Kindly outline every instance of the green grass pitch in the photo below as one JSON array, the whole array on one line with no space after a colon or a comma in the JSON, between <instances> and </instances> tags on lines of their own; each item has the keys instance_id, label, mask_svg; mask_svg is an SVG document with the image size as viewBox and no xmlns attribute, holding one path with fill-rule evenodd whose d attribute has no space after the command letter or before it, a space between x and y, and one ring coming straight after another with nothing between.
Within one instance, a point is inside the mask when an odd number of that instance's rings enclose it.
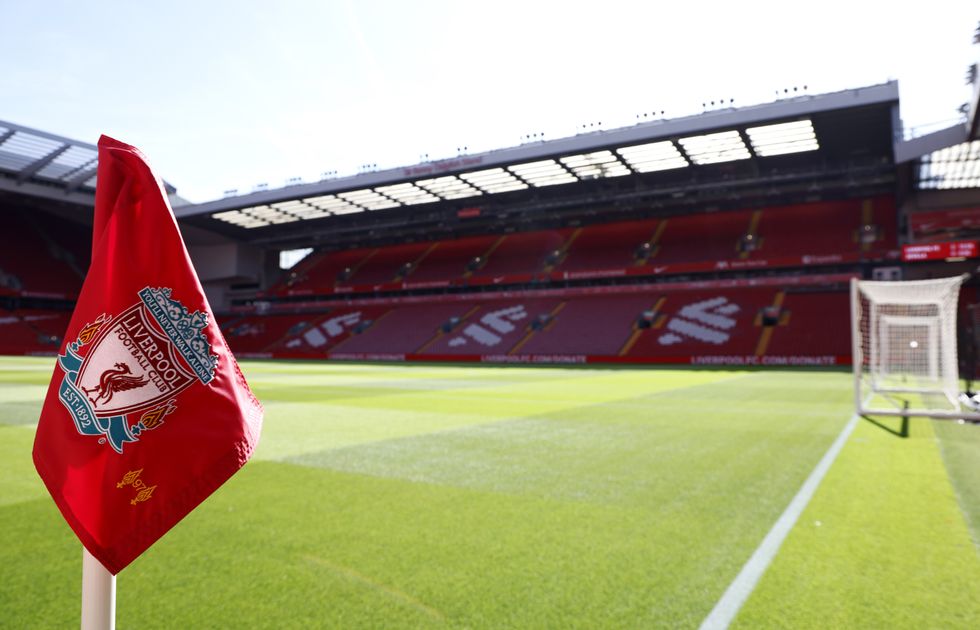
<instances>
[{"instance_id":1,"label":"green grass pitch","mask_svg":"<svg viewBox=\"0 0 980 630\"><path fill-rule=\"evenodd\" d=\"M844 371L530 368L246 362L242 367L267 410L263 438L252 462L118 577L118 628L698 628L852 416L851 376ZM860 422L733 624L740 628L980 628L980 426L912 419L908 438L897 435L898 421ZM0 360L0 628L77 628L80 592L80 547L33 471L30 455L37 416L53 367L53 359L5 358Z\"/></svg>"}]
</instances>

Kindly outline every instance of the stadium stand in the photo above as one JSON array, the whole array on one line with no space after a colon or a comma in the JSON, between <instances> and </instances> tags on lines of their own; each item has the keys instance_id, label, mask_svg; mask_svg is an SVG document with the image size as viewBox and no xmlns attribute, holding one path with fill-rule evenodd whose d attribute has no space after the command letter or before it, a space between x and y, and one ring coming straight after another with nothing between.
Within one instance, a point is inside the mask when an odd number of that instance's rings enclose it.
<instances>
[{"instance_id":1,"label":"stadium stand","mask_svg":"<svg viewBox=\"0 0 980 630\"><path fill-rule=\"evenodd\" d=\"M341 251L312 254L298 263L295 269L287 273L281 282L275 285L269 292L280 295L312 293L318 290L334 288L337 284L346 283L375 253L377 249L354 249Z\"/></svg>"},{"instance_id":2,"label":"stadium stand","mask_svg":"<svg viewBox=\"0 0 980 630\"><path fill-rule=\"evenodd\" d=\"M846 356L847 304L847 292L818 290L788 292L779 286L705 289L690 286L652 285L643 291L604 289L601 295L571 292L549 296L529 292L525 298L485 299L478 295L461 294L454 299L434 296L403 305L393 301L339 308L324 314L247 316L225 324L231 348L244 354L271 353L280 356L328 356L348 358L397 355L423 358L491 356L581 356L629 361L686 361L690 356L737 357L746 362L764 362L769 357L818 357L829 363Z\"/></svg>"},{"instance_id":3,"label":"stadium stand","mask_svg":"<svg viewBox=\"0 0 980 630\"><path fill-rule=\"evenodd\" d=\"M909 216L909 224L914 242L923 243L941 241L948 241L975 236L980 228L980 206L975 207L956 208L918 212Z\"/></svg>"},{"instance_id":4,"label":"stadium stand","mask_svg":"<svg viewBox=\"0 0 980 630\"><path fill-rule=\"evenodd\" d=\"M674 273L703 273L715 271L719 262L758 267L794 267L815 262L855 262L865 257L881 258L896 250L895 205L890 197L869 198L719 212L700 212L664 218L594 224L583 227L487 235L364 249L342 250L311 255L289 270L270 293L274 295L288 295L371 292L381 289L399 289L525 282L535 279L583 278L593 276L652 275L666 269Z\"/></svg>"},{"instance_id":5,"label":"stadium stand","mask_svg":"<svg viewBox=\"0 0 980 630\"><path fill-rule=\"evenodd\" d=\"M251 315L227 321L221 326L229 344L235 351L245 354L262 353L288 335L294 334L307 327L312 316L306 315Z\"/></svg>"},{"instance_id":6,"label":"stadium stand","mask_svg":"<svg viewBox=\"0 0 980 630\"><path fill-rule=\"evenodd\" d=\"M15 313L7 311L0 311L0 349L5 354L29 354L36 345L33 341L34 331Z\"/></svg>"},{"instance_id":7,"label":"stadium stand","mask_svg":"<svg viewBox=\"0 0 980 630\"><path fill-rule=\"evenodd\" d=\"M89 226L71 222L43 213L32 212L28 214L28 218L35 226L53 256L65 262L72 270L76 276L83 279L87 270L91 254L91 239Z\"/></svg>"},{"instance_id":8,"label":"stadium stand","mask_svg":"<svg viewBox=\"0 0 980 630\"><path fill-rule=\"evenodd\" d=\"M390 283L407 279L414 268L433 247L433 243L412 243L414 244L396 245L378 249L374 254L368 257L344 283L352 285L370 285Z\"/></svg>"},{"instance_id":9,"label":"stadium stand","mask_svg":"<svg viewBox=\"0 0 980 630\"><path fill-rule=\"evenodd\" d=\"M652 327L637 329L634 335L620 351L622 356L666 359L696 355L719 356L755 356L761 329L757 324L756 316L761 309L771 304L777 291L770 288L747 288L736 291L688 291L664 294L655 308L658 316Z\"/></svg>"},{"instance_id":10,"label":"stadium stand","mask_svg":"<svg viewBox=\"0 0 980 630\"><path fill-rule=\"evenodd\" d=\"M567 249L567 256L555 267L555 271L587 271L603 269L620 269L643 262L636 254L643 251L642 245L653 242L657 234L656 228L661 222L654 219L642 221L618 222L607 224L592 225L581 228L577 236Z\"/></svg>"},{"instance_id":11,"label":"stadium stand","mask_svg":"<svg viewBox=\"0 0 980 630\"><path fill-rule=\"evenodd\" d=\"M382 301L357 307L343 306L318 315L245 316L229 327L229 341L236 352L296 356L368 357L415 356L425 358L489 356L504 360L517 356L582 356L627 361L688 361L693 357L724 362L841 362L849 354L847 293L839 288L788 291L777 282L761 287L699 289L696 282L683 289L655 286L641 293L539 296L528 293L526 299L485 299L480 294L424 298L410 304ZM661 264L695 273L709 273L723 261L761 260L775 267L798 267L796 278L818 273L805 271L805 258L848 262L867 256L882 257L897 247L895 208L891 196L697 213L669 217L593 224L581 227L498 234L314 254L289 271L279 285L299 292L326 293L342 279L347 291L369 293L379 287L446 286L461 282L525 282L531 279L612 270L643 276Z\"/></svg>"},{"instance_id":12,"label":"stadium stand","mask_svg":"<svg viewBox=\"0 0 980 630\"><path fill-rule=\"evenodd\" d=\"M762 210L758 228L758 242L753 255L764 257L784 257L802 254L807 255L819 255L886 251L896 247L896 232L894 203L888 196L869 199L858 199L768 208Z\"/></svg>"},{"instance_id":13,"label":"stadium stand","mask_svg":"<svg viewBox=\"0 0 980 630\"><path fill-rule=\"evenodd\" d=\"M540 231L506 234L494 243L485 255L486 263L472 274L475 276L491 277L512 274L532 274L545 270L549 254L560 253L571 231L567 229Z\"/></svg>"},{"instance_id":14,"label":"stadium stand","mask_svg":"<svg viewBox=\"0 0 980 630\"><path fill-rule=\"evenodd\" d=\"M434 339L447 333L442 328L452 321L464 319L471 306L462 302L439 303L401 306L395 309L363 334L352 337L342 346L342 352L365 353L384 353L407 354L421 351Z\"/></svg>"},{"instance_id":15,"label":"stadium stand","mask_svg":"<svg viewBox=\"0 0 980 630\"><path fill-rule=\"evenodd\" d=\"M571 293L544 297L530 293L524 298L488 299L464 294L451 301L437 295L408 304L387 303L346 307L315 315L277 315L240 318L226 325L231 348L243 354L270 353L279 356L353 358L412 356L422 359L489 357L506 361L510 357L585 357L615 361L687 362L697 356L708 362L777 363L796 362L837 363L848 355L848 292L804 287L790 291L777 286L699 289L688 286L653 285L642 291L609 289L598 295Z\"/></svg>"},{"instance_id":16,"label":"stadium stand","mask_svg":"<svg viewBox=\"0 0 980 630\"><path fill-rule=\"evenodd\" d=\"M64 311L54 311L42 309L21 309L20 315L25 324L34 331L35 347L31 350L31 354L51 354L59 350L72 313Z\"/></svg>"},{"instance_id":17,"label":"stadium stand","mask_svg":"<svg viewBox=\"0 0 980 630\"><path fill-rule=\"evenodd\" d=\"M7 289L18 293L72 298L76 296L81 287L84 271L83 264L87 268L87 258L81 256L84 248L78 246L75 252L68 248L73 240L78 240L79 232L84 235L81 240L91 239L89 235L76 226L72 228L29 212L15 208L5 211L5 227L0 233L0 280Z\"/></svg>"},{"instance_id":18,"label":"stadium stand","mask_svg":"<svg viewBox=\"0 0 980 630\"><path fill-rule=\"evenodd\" d=\"M778 318L768 326L772 332L765 352L775 355L847 355L851 352L849 331L850 321L849 293L843 291L833 292L822 291L818 292L787 292L780 306Z\"/></svg>"},{"instance_id":19,"label":"stadium stand","mask_svg":"<svg viewBox=\"0 0 980 630\"><path fill-rule=\"evenodd\" d=\"M626 295L620 296L586 297L564 301L559 305L561 309L530 336L518 351L529 354L576 354L606 356L616 356L631 336L635 324L644 311L653 307L657 301L650 295Z\"/></svg>"},{"instance_id":20,"label":"stadium stand","mask_svg":"<svg viewBox=\"0 0 980 630\"><path fill-rule=\"evenodd\" d=\"M734 259L738 257L740 238L749 231L753 213L750 209L732 212L720 213L701 213L684 216L671 217L661 223L662 232L655 244L658 248L651 256L651 263L658 264L680 262L692 262Z\"/></svg>"},{"instance_id":21,"label":"stadium stand","mask_svg":"<svg viewBox=\"0 0 980 630\"><path fill-rule=\"evenodd\" d=\"M0 310L0 354L54 354L59 348L71 314L63 311L51 311L40 309L22 309L12 311Z\"/></svg>"},{"instance_id":22,"label":"stadium stand","mask_svg":"<svg viewBox=\"0 0 980 630\"><path fill-rule=\"evenodd\" d=\"M301 320L301 325L292 326L283 337L268 346L265 351L279 353L284 356L323 356L328 351L338 349L348 340L367 331L377 322L386 316L392 309L388 306L338 308L318 317L306 317Z\"/></svg>"},{"instance_id":23,"label":"stadium stand","mask_svg":"<svg viewBox=\"0 0 980 630\"><path fill-rule=\"evenodd\" d=\"M499 237L491 235L440 241L420 262L407 280L411 284L436 283L447 283L462 278L468 271L468 267L476 258L484 256L490 249Z\"/></svg>"},{"instance_id":24,"label":"stadium stand","mask_svg":"<svg viewBox=\"0 0 980 630\"><path fill-rule=\"evenodd\" d=\"M435 296L412 304L384 303L349 306L326 303L317 312L301 314L247 314L225 320L222 327L232 348L243 356L350 357L406 355L422 358L489 356L585 356L610 360L673 361L694 357L847 357L848 295L840 290L786 291L777 287L747 288L704 290L653 289L642 293L489 299L476 294L449 300ZM582 227L486 235L373 248L360 248L311 254L286 273L269 293L273 295L317 294L346 286L355 293L381 286L439 286L494 277L529 278L545 272L584 272L607 269L631 269L643 275L646 264L706 263L705 270L724 259L791 258L805 252L817 256L884 252L896 247L895 205L889 196L594 224ZM79 228L44 217L32 221L15 212L12 217L19 239L4 235L6 269L20 289L69 294L78 290L81 276L73 265L85 251L69 251L67 244L82 241ZM1 330L4 353L53 353L68 321L65 312L21 309L5 315ZM45 265L23 263L38 251L46 253ZM861 239L870 224L874 238ZM751 247L745 247L745 236L752 235Z\"/></svg>"},{"instance_id":25,"label":"stadium stand","mask_svg":"<svg viewBox=\"0 0 980 630\"><path fill-rule=\"evenodd\" d=\"M466 355L497 354L506 355L531 332L532 323L540 316L549 314L561 302L556 299L529 298L491 301L479 304L469 310L469 315L460 321L452 330L441 335L431 343L427 344L419 354L424 355Z\"/></svg>"},{"instance_id":26,"label":"stadium stand","mask_svg":"<svg viewBox=\"0 0 980 630\"><path fill-rule=\"evenodd\" d=\"M246 356L405 360L659 362L739 364L846 363L850 354L847 284L852 277L929 277L954 268L918 266L902 259L904 245L978 237L980 199L959 189L947 198L937 192L952 182L940 156L896 159L898 85L891 83L833 94L785 98L769 104L650 123L405 167L238 195L176 210L178 221L222 238L240 262L231 271L215 263L208 290L220 290L222 328L232 349ZM0 235L0 348L9 353L52 352L51 341L64 333L66 309L80 288L88 256L89 228L62 220L70 204L92 204L91 163L65 182L36 181L42 165L24 157L16 168L0 166L0 200L8 227ZM313 252L276 279L270 263L281 251L314 248ZM27 182L57 188L57 198L21 204ZM968 285L963 294L976 302L976 291Z\"/></svg>"}]
</instances>

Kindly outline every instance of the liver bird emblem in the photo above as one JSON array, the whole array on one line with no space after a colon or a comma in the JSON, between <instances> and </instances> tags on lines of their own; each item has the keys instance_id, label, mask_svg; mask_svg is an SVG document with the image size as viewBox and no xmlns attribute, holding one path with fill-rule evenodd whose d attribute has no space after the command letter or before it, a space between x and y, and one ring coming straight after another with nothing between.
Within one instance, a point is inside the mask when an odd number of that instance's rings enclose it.
<instances>
[{"instance_id":1,"label":"liver bird emblem","mask_svg":"<svg viewBox=\"0 0 980 630\"><path fill-rule=\"evenodd\" d=\"M109 403L115 393L134 389L144 386L149 382L146 375L133 376L128 365L120 362L115 364L115 369L104 370L97 386L89 388L82 388L93 405Z\"/></svg>"}]
</instances>

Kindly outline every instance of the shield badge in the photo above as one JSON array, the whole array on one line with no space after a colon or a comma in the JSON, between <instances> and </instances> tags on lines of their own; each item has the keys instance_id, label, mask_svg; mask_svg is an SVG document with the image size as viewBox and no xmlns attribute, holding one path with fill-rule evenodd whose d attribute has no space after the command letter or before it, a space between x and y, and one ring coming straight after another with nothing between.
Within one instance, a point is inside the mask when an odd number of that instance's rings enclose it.
<instances>
[{"instance_id":1,"label":"shield badge","mask_svg":"<svg viewBox=\"0 0 980 630\"><path fill-rule=\"evenodd\" d=\"M103 315L83 329L75 342L68 344L64 354L59 356L59 364L65 374L60 387L60 399L70 412L79 432L84 435L96 435L120 454L125 443L138 441L141 433L160 427L164 417L175 410L175 396L196 382L207 384L213 377L218 358L210 353L210 346L203 332L207 325L207 316L198 311L191 315L181 303L171 298L171 289L156 289L147 287L139 292L140 301L115 316Z\"/></svg>"},{"instance_id":2,"label":"shield badge","mask_svg":"<svg viewBox=\"0 0 980 630\"><path fill-rule=\"evenodd\" d=\"M173 397L193 383L194 376L178 357L170 340L156 325L144 305L140 302L114 318L110 325L104 327L90 348L79 371L75 385L90 402L96 417L111 417L153 408Z\"/></svg>"}]
</instances>

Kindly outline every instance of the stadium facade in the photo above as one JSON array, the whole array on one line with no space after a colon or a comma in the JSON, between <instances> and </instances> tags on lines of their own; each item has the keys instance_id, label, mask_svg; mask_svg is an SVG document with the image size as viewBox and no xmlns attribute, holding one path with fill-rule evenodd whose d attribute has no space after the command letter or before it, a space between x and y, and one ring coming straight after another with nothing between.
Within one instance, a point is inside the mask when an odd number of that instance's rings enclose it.
<instances>
[{"instance_id":1,"label":"stadium facade","mask_svg":"<svg viewBox=\"0 0 980 630\"><path fill-rule=\"evenodd\" d=\"M927 135L909 137L902 125L896 82L826 94L787 94L772 103L738 108L722 105L695 116L671 119L647 118L627 128L583 131L575 136L390 169L254 191L192 206L173 196L176 214L200 276L231 347L243 356L354 359L479 361L532 363L649 362L752 365L839 364L851 360L847 284L851 278L908 279L945 276L976 269L980 234L980 153L974 101L965 121ZM0 121L0 204L7 224L0 262L0 291L5 309L0 325L0 352L55 353L86 270L96 159L94 146ZM290 269L279 269L280 252L305 248L312 252ZM972 284L963 293L963 307L978 300Z\"/></svg>"}]
</instances>

